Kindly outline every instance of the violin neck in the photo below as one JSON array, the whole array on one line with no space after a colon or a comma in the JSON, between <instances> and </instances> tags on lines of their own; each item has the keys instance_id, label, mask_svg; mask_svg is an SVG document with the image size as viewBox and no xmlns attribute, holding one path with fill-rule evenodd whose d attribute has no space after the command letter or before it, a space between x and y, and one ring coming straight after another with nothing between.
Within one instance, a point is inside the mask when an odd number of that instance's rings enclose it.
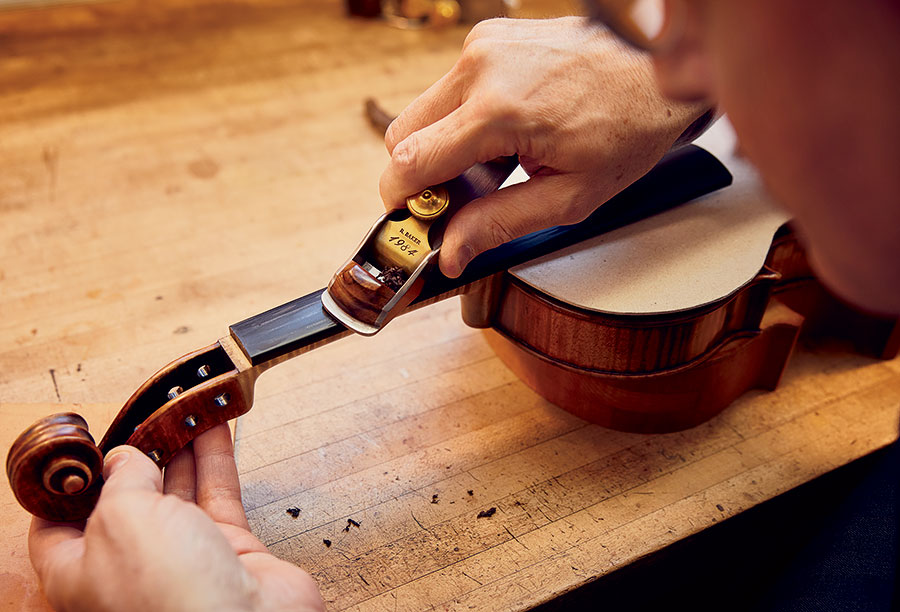
<instances>
[{"instance_id":1,"label":"violin neck","mask_svg":"<svg viewBox=\"0 0 900 612\"><path fill-rule=\"evenodd\" d=\"M472 283L515 266L671 208L726 186L732 182L731 174L713 155L693 144L670 152L647 174L600 207L583 222L568 226L558 226L524 236L476 257L458 279L447 278L436 269L426 279L424 288L407 311L460 294ZM230 333L253 366L263 369L349 334L348 330L325 313L321 303L322 289L230 326ZM512 158L478 165L460 177L479 191L497 189L499 177L511 173Z\"/></svg>"}]
</instances>

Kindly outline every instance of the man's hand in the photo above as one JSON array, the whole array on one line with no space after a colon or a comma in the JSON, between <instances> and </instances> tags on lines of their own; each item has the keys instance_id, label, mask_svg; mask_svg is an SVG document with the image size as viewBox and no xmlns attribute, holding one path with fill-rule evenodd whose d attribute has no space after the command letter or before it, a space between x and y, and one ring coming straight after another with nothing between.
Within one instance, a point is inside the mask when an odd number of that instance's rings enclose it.
<instances>
[{"instance_id":1,"label":"man's hand","mask_svg":"<svg viewBox=\"0 0 900 612\"><path fill-rule=\"evenodd\" d=\"M69 523L53 523L34 517L29 536L30 557L49 601L56 610L212 611L235 610L324 610L324 606L313 579L300 568L272 556L261 542L250 533L241 500L229 428L223 424L197 437L192 448L183 449L167 466L165 478L150 459L133 447L122 446L107 454L104 467L105 483L97 506L84 527Z\"/></svg>"},{"instance_id":2,"label":"man's hand","mask_svg":"<svg viewBox=\"0 0 900 612\"><path fill-rule=\"evenodd\" d=\"M621 44L610 34L576 17L551 20L494 19L477 24L466 39L462 54L452 70L409 105L389 127L385 141L392 158L381 179L381 194L387 209L402 206L406 196L456 176L474 164L516 153L531 179L470 203L455 215L446 230L440 260L441 270L455 278L475 255L517 237L553 225L575 223L587 217L597 207L648 171L704 109L700 106L666 101L657 89L649 58Z\"/></svg>"}]
</instances>

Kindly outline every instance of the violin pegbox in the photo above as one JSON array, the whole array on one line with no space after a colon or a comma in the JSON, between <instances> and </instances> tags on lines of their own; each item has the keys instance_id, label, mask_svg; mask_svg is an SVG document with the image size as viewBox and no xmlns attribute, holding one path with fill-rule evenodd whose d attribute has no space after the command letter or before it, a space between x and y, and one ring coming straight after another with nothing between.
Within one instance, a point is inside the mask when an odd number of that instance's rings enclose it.
<instances>
[{"instance_id":1,"label":"violin pegbox","mask_svg":"<svg viewBox=\"0 0 900 612\"><path fill-rule=\"evenodd\" d=\"M222 339L210 346L188 354L168 364L149 379L129 398L99 445L104 454L119 444L130 444L143 451L161 467L180 449L203 431L246 412L252 404L253 384L257 375L226 340Z\"/></svg>"}]
</instances>

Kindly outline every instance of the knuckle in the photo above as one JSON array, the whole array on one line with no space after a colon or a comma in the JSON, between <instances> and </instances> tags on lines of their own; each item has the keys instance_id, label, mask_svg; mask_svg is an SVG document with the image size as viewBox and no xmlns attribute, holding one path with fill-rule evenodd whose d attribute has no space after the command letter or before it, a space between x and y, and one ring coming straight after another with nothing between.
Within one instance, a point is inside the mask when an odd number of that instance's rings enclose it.
<instances>
[{"instance_id":1,"label":"knuckle","mask_svg":"<svg viewBox=\"0 0 900 612\"><path fill-rule=\"evenodd\" d=\"M380 194L387 208L392 208L408 194L399 192L408 190L406 186L415 184L419 167L419 145L417 136L413 133L405 138L394 147L388 167L382 175L379 184Z\"/></svg>"},{"instance_id":2,"label":"knuckle","mask_svg":"<svg viewBox=\"0 0 900 612\"><path fill-rule=\"evenodd\" d=\"M496 35L499 30L505 26L513 23L511 20L499 17L484 19L475 24L471 29L465 40L464 45L474 41L480 39Z\"/></svg>"},{"instance_id":3,"label":"knuckle","mask_svg":"<svg viewBox=\"0 0 900 612\"><path fill-rule=\"evenodd\" d=\"M486 25L486 21L482 21L477 23L471 28L464 41L463 46L464 51L474 42L485 36L487 27Z\"/></svg>"},{"instance_id":4,"label":"knuckle","mask_svg":"<svg viewBox=\"0 0 900 612\"><path fill-rule=\"evenodd\" d=\"M395 146L391 158L391 163L398 175L402 178L406 178L414 176L417 170L419 153L419 143L415 133L408 136Z\"/></svg>"},{"instance_id":5,"label":"knuckle","mask_svg":"<svg viewBox=\"0 0 900 612\"><path fill-rule=\"evenodd\" d=\"M468 43L465 47L457 63L462 71L476 71L488 61L491 59L493 44L488 40L484 38L477 38Z\"/></svg>"}]
</instances>

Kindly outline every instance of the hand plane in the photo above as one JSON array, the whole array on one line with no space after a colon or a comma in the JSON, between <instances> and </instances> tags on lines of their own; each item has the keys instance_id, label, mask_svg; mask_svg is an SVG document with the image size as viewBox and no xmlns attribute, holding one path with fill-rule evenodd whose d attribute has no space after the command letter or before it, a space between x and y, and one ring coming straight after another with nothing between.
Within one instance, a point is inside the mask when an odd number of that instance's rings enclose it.
<instances>
[{"instance_id":1,"label":"hand plane","mask_svg":"<svg viewBox=\"0 0 900 612\"><path fill-rule=\"evenodd\" d=\"M322 305L327 312L346 327L362 335L373 335L404 310L420 294L428 275L440 273L435 270L447 224L457 210L469 202L498 189L517 166L517 157L504 157L476 165L452 180L426 189L407 198L405 207L387 212L376 221L347 262L335 273L322 297Z\"/></svg>"}]
</instances>

